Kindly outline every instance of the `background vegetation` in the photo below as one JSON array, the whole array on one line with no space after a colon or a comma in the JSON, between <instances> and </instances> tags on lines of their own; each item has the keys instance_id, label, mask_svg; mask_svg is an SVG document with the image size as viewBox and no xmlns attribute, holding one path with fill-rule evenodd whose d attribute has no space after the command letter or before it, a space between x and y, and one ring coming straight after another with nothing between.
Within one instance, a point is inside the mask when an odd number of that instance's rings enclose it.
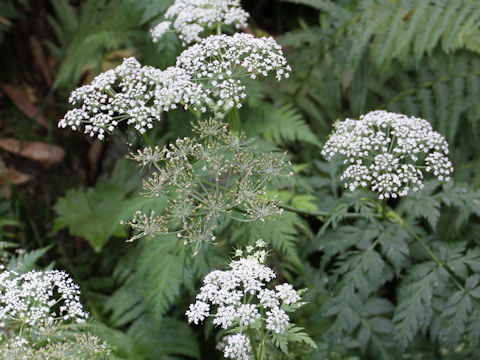
<instances>
[{"instance_id":1,"label":"background vegetation","mask_svg":"<svg viewBox=\"0 0 480 360\"><path fill-rule=\"evenodd\" d=\"M104 143L56 127L67 109L69 92L102 71L120 63L124 57L134 55L143 63L163 68L173 63L182 46L172 33L153 44L148 33L172 2L168 0L39 0L4 0L0 5L0 79L3 90L0 94L0 173L3 195L0 205L2 236L26 250L44 249L37 265L67 269L81 287L86 307L98 323L91 330L113 345L119 358L138 359L218 358L213 327L188 327L184 314L204 275L214 268L223 268L233 245L260 237L273 244L272 263L276 272L299 288L308 288L305 306L295 319L317 341L318 353L295 355L300 359L477 359L480 336L480 170L480 2L473 0L290 0L286 3L272 0L243 1L251 16L249 32L276 37L293 69L291 79L278 83L269 80L252 82L247 88L249 101L241 110L242 127L248 136L287 151L295 167L294 181L278 194L287 206L280 218L260 223L226 223L218 233L220 246L206 248L194 260L175 250L175 240L167 238L125 243L129 229L119 224L144 205L138 197L142 173L124 156L143 143L133 133L117 133ZM384 109L425 118L450 142L455 181L446 185L431 180L421 192L388 203L395 218L379 218L377 202L365 199L365 193L345 191L339 182L340 164L327 163L319 153L336 119L355 118L373 109ZM151 136L159 146L190 132L188 113L171 111ZM422 244L434 251L434 260Z\"/></svg>"}]
</instances>

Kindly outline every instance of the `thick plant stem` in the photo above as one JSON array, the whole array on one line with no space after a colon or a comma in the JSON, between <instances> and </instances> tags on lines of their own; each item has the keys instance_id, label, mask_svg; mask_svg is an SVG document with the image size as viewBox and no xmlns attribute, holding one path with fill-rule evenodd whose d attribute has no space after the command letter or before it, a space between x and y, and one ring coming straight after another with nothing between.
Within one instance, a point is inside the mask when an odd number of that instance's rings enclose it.
<instances>
[{"instance_id":1,"label":"thick plant stem","mask_svg":"<svg viewBox=\"0 0 480 360\"><path fill-rule=\"evenodd\" d=\"M248 333L252 350L254 357L255 360L263 360L258 357L257 350L255 346L254 339L252 333L252 331L249 327L248 332Z\"/></svg>"}]
</instances>

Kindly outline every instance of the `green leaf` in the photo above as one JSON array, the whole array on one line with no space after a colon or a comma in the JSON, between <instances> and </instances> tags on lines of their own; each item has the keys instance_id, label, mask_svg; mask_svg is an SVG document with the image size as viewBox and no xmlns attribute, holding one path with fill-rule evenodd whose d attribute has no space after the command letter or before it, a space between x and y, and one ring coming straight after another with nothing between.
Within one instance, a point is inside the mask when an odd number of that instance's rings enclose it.
<instances>
[{"instance_id":1,"label":"green leaf","mask_svg":"<svg viewBox=\"0 0 480 360\"><path fill-rule=\"evenodd\" d=\"M162 360L175 359L174 355L185 357L200 359L199 345L191 327L184 321L172 318L166 318L159 320L152 316L145 314L136 321L128 330L128 334L135 342L136 354L141 356L142 359L158 359Z\"/></svg>"},{"instance_id":2,"label":"green leaf","mask_svg":"<svg viewBox=\"0 0 480 360\"><path fill-rule=\"evenodd\" d=\"M405 346L410 342L418 331L420 327L427 328L431 320L433 314L432 303L434 288L438 284L444 283L448 276L445 269L439 267L433 262L426 262L414 266L410 270L407 278L403 280L399 292L399 301L395 311L394 321L395 325L395 339Z\"/></svg>"},{"instance_id":3,"label":"green leaf","mask_svg":"<svg viewBox=\"0 0 480 360\"><path fill-rule=\"evenodd\" d=\"M126 208L126 193L124 188L103 184L99 184L94 188L90 188L86 190L76 189L67 190L65 196L59 199L54 208L59 216L55 219L53 229L54 233L63 228L68 227L70 234L83 237L91 244L95 251L100 251L104 244L114 233L118 233L120 226L120 221L132 210ZM122 235L126 236L126 232Z\"/></svg>"},{"instance_id":4,"label":"green leaf","mask_svg":"<svg viewBox=\"0 0 480 360\"><path fill-rule=\"evenodd\" d=\"M175 236L164 236L151 239L145 244L138 264L138 276L137 281L145 281L145 293L147 301L156 316L163 316L165 313L175 301L179 294L184 275L184 257L175 251L180 240ZM180 248L183 253L184 246L182 243Z\"/></svg>"},{"instance_id":5,"label":"green leaf","mask_svg":"<svg viewBox=\"0 0 480 360\"><path fill-rule=\"evenodd\" d=\"M29 271L34 269L36 263L48 250L52 248L52 245L46 247L28 252L14 256L10 259L6 267L8 269L14 270L20 273L25 273Z\"/></svg>"},{"instance_id":6,"label":"green leaf","mask_svg":"<svg viewBox=\"0 0 480 360\"><path fill-rule=\"evenodd\" d=\"M316 344L307 333L304 332L302 327L297 327L291 324L290 324L285 332L281 334L272 333L272 341L275 346L280 349L283 353L288 354L288 344L297 342L302 343L313 349L318 349Z\"/></svg>"},{"instance_id":7,"label":"green leaf","mask_svg":"<svg viewBox=\"0 0 480 360\"><path fill-rule=\"evenodd\" d=\"M311 130L301 114L295 107L289 104L278 107L265 103L261 103L256 106L257 111L254 111L251 115L251 121L247 116L245 130L247 134L255 135L259 135L266 139L271 140L277 145L282 145L286 142L294 142L296 141L303 142L320 147L321 145L316 135Z\"/></svg>"}]
</instances>

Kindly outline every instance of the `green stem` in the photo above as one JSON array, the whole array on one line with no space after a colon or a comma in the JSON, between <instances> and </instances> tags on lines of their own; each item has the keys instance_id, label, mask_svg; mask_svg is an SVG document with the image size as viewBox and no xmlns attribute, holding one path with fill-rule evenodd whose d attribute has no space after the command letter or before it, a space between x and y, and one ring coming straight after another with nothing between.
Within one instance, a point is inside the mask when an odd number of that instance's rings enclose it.
<instances>
[{"instance_id":1,"label":"green stem","mask_svg":"<svg viewBox=\"0 0 480 360\"><path fill-rule=\"evenodd\" d=\"M201 119L201 111L197 110L192 109L194 108L188 107L188 109L195 117L197 121L200 121Z\"/></svg>"},{"instance_id":2,"label":"green stem","mask_svg":"<svg viewBox=\"0 0 480 360\"><path fill-rule=\"evenodd\" d=\"M256 347L255 346L254 339L252 333L252 331L249 327L248 329L248 333L252 350L254 357L255 360L262 360L260 359L259 359Z\"/></svg>"},{"instance_id":3,"label":"green stem","mask_svg":"<svg viewBox=\"0 0 480 360\"><path fill-rule=\"evenodd\" d=\"M221 24L218 24L216 30L217 35L221 35Z\"/></svg>"},{"instance_id":4,"label":"green stem","mask_svg":"<svg viewBox=\"0 0 480 360\"><path fill-rule=\"evenodd\" d=\"M143 133L142 136L143 138L151 148L152 149L156 148L155 147L146 133Z\"/></svg>"},{"instance_id":5,"label":"green stem","mask_svg":"<svg viewBox=\"0 0 480 360\"><path fill-rule=\"evenodd\" d=\"M383 216L386 216L387 213L386 208L387 210L386 203L387 205L387 200L385 197L382 201L381 206L381 211Z\"/></svg>"},{"instance_id":6,"label":"green stem","mask_svg":"<svg viewBox=\"0 0 480 360\"><path fill-rule=\"evenodd\" d=\"M228 117L228 122L230 126L230 132L233 134L237 134L241 131L240 117L239 113L238 108L234 107L228 112L227 119Z\"/></svg>"},{"instance_id":7,"label":"green stem","mask_svg":"<svg viewBox=\"0 0 480 360\"><path fill-rule=\"evenodd\" d=\"M264 351L265 336L264 325L265 327L264 321L263 319L265 318L264 314L264 310L262 306L261 311L261 318L262 318L261 322L260 337L260 341L259 356L260 360L262 360L263 359Z\"/></svg>"}]
</instances>

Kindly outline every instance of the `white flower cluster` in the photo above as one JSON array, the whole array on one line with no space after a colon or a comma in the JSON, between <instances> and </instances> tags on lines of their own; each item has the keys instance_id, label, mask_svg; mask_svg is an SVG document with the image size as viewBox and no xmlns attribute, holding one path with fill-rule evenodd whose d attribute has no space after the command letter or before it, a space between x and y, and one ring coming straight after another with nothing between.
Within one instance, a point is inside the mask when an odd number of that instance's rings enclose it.
<instances>
[{"instance_id":1,"label":"white flower cluster","mask_svg":"<svg viewBox=\"0 0 480 360\"><path fill-rule=\"evenodd\" d=\"M231 335L226 338L226 344L224 350L223 348L225 358L228 358L240 360L247 360L251 359L250 353L251 351L251 346L249 338L245 334L236 333L238 334Z\"/></svg>"},{"instance_id":2,"label":"white flower cluster","mask_svg":"<svg viewBox=\"0 0 480 360\"><path fill-rule=\"evenodd\" d=\"M185 50L177 59L176 66L186 70L193 79L204 83L206 88L211 89L212 96L216 101L216 105L220 108L225 106L229 108L235 106L240 107L242 99L246 96L241 79L247 76L254 78L259 75L267 76L269 72L275 72L276 78L280 81L283 77L288 78L291 69L286 60L278 43L271 37L256 38L249 34L243 34L237 33L232 36L224 35L211 36Z\"/></svg>"},{"instance_id":3,"label":"white flower cluster","mask_svg":"<svg viewBox=\"0 0 480 360\"><path fill-rule=\"evenodd\" d=\"M205 112L209 106L213 112L219 114L227 111L234 106L241 107L241 102L245 97L245 87L241 80L245 75L255 78L258 74L266 76L270 72L275 72L277 79L288 77L290 69L279 45L271 38L256 38L247 34L236 34L232 36L211 36L186 50L178 57L176 66L161 70L148 66L143 66L134 58L125 59L121 65L95 77L91 84L83 86L72 92L69 102L77 107L67 112L57 126L64 128L69 127L76 131L84 124L84 132L103 140L106 133L112 132L120 123L125 121L141 133L153 127L153 123L160 120L162 112L177 108L178 105L198 111Z\"/></svg>"},{"instance_id":4,"label":"white flower cluster","mask_svg":"<svg viewBox=\"0 0 480 360\"><path fill-rule=\"evenodd\" d=\"M83 86L72 92L69 100L72 105L80 104L80 107L70 110L58 124L62 128L69 127L76 130L85 124L84 131L92 137L96 135L100 139L104 139L105 133L112 132L120 122L125 121L129 124L133 124L136 130L142 133L152 128L154 121L159 121L161 112L176 108L178 104L196 109L201 108L203 103L207 102L209 93L198 84L191 81L191 76L182 68L170 67L163 71L149 66L143 66L134 58L126 58L122 64L95 77L91 84Z\"/></svg>"},{"instance_id":5,"label":"white flower cluster","mask_svg":"<svg viewBox=\"0 0 480 360\"><path fill-rule=\"evenodd\" d=\"M0 275L0 327L5 327L7 323L15 324L20 323L35 327L41 327L52 324L58 321L74 320L78 323L83 323L88 316L80 302L80 289L65 272L56 270L42 271L33 271L23 274L10 270L5 270Z\"/></svg>"},{"instance_id":6,"label":"white flower cluster","mask_svg":"<svg viewBox=\"0 0 480 360\"><path fill-rule=\"evenodd\" d=\"M197 324L209 316L213 316L213 324L225 329L237 327L260 330L263 322L267 330L279 334L284 333L291 322L286 312L292 311L301 306L300 297L294 288L289 284L277 285L274 290L267 289L267 285L275 276L273 270L259 262L259 259L264 259L266 254L265 250L258 250L254 252L254 247L249 247L243 257L230 263L230 270L223 271L217 270L211 272L205 277L196 302L190 306L186 313L189 322ZM228 336L224 352L225 357L236 359L250 359L251 348L250 343L241 330L238 334ZM265 245L261 240L257 243L257 247ZM214 315L212 309L215 305L217 309Z\"/></svg>"},{"instance_id":7,"label":"white flower cluster","mask_svg":"<svg viewBox=\"0 0 480 360\"><path fill-rule=\"evenodd\" d=\"M410 190L417 191L423 188L423 170L432 173L441 181L449 181L453 168L448 156L448 145L443 136L433 130L427 120L384 111L373 111L363 116L358 120L349 119L335 124L335 130L326 143L322 151L323 156L329 161L334 155L339 154L345 157L344 163L349 164L341 178L346 182L345 186L352 191L359 187L367 188L379 193L379 199L394 198L401 196L406 196Z\"/></svg>"},{"instance_id":8,"label":"white flower cluster","mask_svg":"<svg viewBox=\"0 0 480 360\"><path fill-rule=\"evenodd\" d=\"M232 25L237 28L246 27L249 14L240 7L240 0L175 0L174 4L167 10L165 17L173 22L163 21L150 31L154 42L158 41L168 29L172 26L175 31L184 45L200 41L202 32L206 30L212 30L224 24L228 25Z\"/></svg>"}]
</instances>

